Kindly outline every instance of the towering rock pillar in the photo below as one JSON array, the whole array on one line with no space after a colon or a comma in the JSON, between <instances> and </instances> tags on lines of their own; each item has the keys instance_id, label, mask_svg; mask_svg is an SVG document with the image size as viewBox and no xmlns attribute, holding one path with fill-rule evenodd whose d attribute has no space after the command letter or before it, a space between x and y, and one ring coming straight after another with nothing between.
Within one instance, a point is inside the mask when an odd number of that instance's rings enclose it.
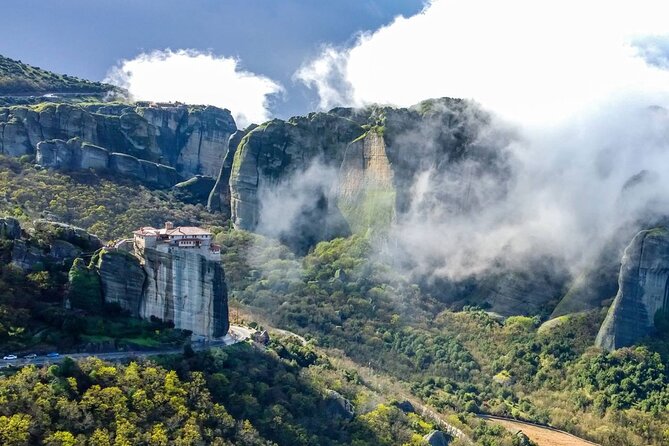
<instances>
[{"instance_id":1,"label":"towering rock pillar","mask_svg":"<svg viewBox=\"0 0 669 446\"><path fill-rule=\"evenodd\" d=\"M632 345L652 333L655 327L655 316L659 310L669 309L669 230L663 228L643 231L636 235L625 251L619 275L619 290L600 329L596 341L597 346L610 350Z\"/></svg>"},{"instance_id":2,"label":"towering rock pillar","mask_svg":"<svg viewBox=\"0 0 669 446\"><path fill-rule=\"evenodd\" d=\"M143 267L148 277L139 310L139 315L143 318L154 316L166 321L172 320L177 328L191 331L196 335L211 337L221 337L227 333L229 326L228 319L227 290L222 266L220 261L213 260L202 254L198 250L172 249L166 253L155 249L145 248L143 252Z\"/></svg>"}]
</instances>

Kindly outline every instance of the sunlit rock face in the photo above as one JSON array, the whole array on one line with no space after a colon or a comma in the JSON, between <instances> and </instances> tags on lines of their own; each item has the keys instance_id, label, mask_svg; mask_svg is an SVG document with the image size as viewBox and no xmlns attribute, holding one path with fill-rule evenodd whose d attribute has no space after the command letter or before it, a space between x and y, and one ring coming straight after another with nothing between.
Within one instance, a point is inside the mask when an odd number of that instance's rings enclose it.
<instances>
[{"instance_id":1,"label":"sunlit rock face","mask_svg":"<svg viewBox=\"0 0 669 446\"><path fill-rule=\"evenodd\" d=\"M632 345L652 333L655 328L655 317L659 310L669 309L669 231L663 228L642 231L636 235L624 253L618 281L619 290L595 341L598 346L610 350Z\"/></svg>"},{"instance_id":2,"label":"sunlit rock face","mask_svg":"<svg viewBox=\"0 0 669 446\"><path fill-rule=\"evenodd\" d=\"M481 143L480 130L488 124L489 116L472 104L458 99L443 98L424 102L412 108L399 108L376 106L361 109L337 108L325 113L314 113L284 121L276 119L257 127L246 134L236 147L229 177L229 204L232 221L237 229L256 230L270 208L264 190L272 190L290 181L316 164L323 171L320 185L325 195L313 194L303 207L308 208L325 199L328 208L340 211L353 231L363 231L372 226L385 225L411 208L411 190L417 175L430 169L441 172L464 159L476 159L479 166L498 170L495 174L503 178L506 174L500 153ZM438 191L433 199L464 200L456 191ZM459 209L476 209L475 197L470 197L469 202L452 204ZM327 227L328 221L312 221L315 226ZM226 197L222 196L220 207L227 207ZM503 138L498 138L498 146L504 146ZM479 173L471 168L471 176ZM334 170L335 176L327 175ZM328 237L323 233L321 240Z\"/></svg>"},{"instance_id":3,"label":"sunlit rock face","mask_svg":"<svg viewBox=\"0 0 669 446\"><path fill-rule=\"evenodd\" d=\"M78 105L64 104L41 104L33 107L27 106L0 108L0 153L12 156L35 154L41 141L79 139L85 149L80 164L48 163L49 167L58 168L63 165L70 168L95 169L107 167L104 151L90 149L95 146L108 152L129 155L137 159L174 168L181 178L189 178L196 175L215 177L219 174L227 148L228 139L236 130L235 122L228 110L212 107L139 103L131 105L112 105L98 104Z\"/></svg>"},{"instance_id":4,"label":"sunlit rock face","mask_svg":"<svg viewBox=\"0 0 669 446\"><path fill-rule=\"evenodd\" d=\"M197 252L180 249L164 252L146 248L142 260L146 278L145 288L139 309L139 315L144 318L156 317L166 321L173 321L177 328L191 331L196 335L211 337L225 336L228 329L227 291L221 262L212 260Z\"/></svg>"},{"instance_id":5,"label":"sunlit rock face","mask_svg":"<svg viewBox=\"0 0 669 446\"><path fill-rule=\"evenodd\" d=\"M189 227L174 227L169 224L165 229L145 228L136 231L134 240L123 241L114 248L104 248L95 255L96 267L101 280L104 302L117 304L133 316L148 319L157 318L165 322L172 322L176 328L190 331L195 335L209 338L225 336L229 328L228 321L227 289L218 245L211 244L211 233L199 228Z\"/></svg>"}]
</instances>

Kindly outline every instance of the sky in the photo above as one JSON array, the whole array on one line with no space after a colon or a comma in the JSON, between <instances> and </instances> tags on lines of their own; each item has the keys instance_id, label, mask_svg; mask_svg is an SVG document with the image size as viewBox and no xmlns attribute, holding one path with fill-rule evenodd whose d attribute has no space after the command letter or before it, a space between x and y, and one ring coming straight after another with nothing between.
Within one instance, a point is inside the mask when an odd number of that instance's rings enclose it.
<instances>
[{"instance_id":1,"label":"sky","mask_svg":"<svg viewBox=\"0 0 669 446\"><path fill-rule=\"evenodd\" d=\"M271 116L285 117L305 113L318 104L318 97L302 83L293 79L294 74L305 60L318 54L324 44L344 45L360 32L374 30L390 22L398 15L413 15L422 9L424 0L342 0L332 1L310 0L192 0L187 2L175 0L138 1L134 0L20 0L3 5L0 19L4 37L0 41L0 54L50 70L93 80L105 80L110 69L123 60L131 60L144 53L168 50L193 50L238 60L238 69L266 77L282 87L282 93L271 100ZM210 90L220 89L220 84L211 86Z\"/></svg>"}]
</instances>

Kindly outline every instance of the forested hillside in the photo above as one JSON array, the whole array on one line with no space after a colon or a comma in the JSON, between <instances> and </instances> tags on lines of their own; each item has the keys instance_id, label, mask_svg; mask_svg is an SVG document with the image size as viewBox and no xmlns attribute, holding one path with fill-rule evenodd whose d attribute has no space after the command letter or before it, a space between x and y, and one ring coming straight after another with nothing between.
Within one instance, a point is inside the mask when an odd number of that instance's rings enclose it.
<instances>
[{"instance_id":1,"label":"forested hillside","mask_svg":"<svg viewBox=\"0 0 669 446\"><path fill-rule=\"evenodd\" d=\"M48 93L75 93L102 94L117 89L110 85L90 81L67 75L61 75L8 58L0 55L0 96L17 95L40 95Z\"/></svg>"}]
</instances>

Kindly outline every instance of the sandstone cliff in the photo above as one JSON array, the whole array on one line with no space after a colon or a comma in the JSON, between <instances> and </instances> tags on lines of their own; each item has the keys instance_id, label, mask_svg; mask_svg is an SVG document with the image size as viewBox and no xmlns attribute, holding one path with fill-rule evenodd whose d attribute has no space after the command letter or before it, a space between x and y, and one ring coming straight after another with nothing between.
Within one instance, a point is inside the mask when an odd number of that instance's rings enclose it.
<instances>
[{"instance_id":1,"label":"sandstone cliff","mask_svg":"<svg viewBox=\"0 0 669 446\"><path fill-rule=\"evenodd\" d=\"M67 141L57 139L38 142L36 149L36 162L44 167L66 171L92 169L102 171L110 171L157 186L167 188L176 185L180 179L179 175L175 169L171 167L136 158L130 155L119 153L110 153L107 149L83 142L78 138L73 138Z\"/></svg>"},{"instance_id":2,"label":"sandstone cliff","mask_svg":"<svg viewBox=\"0 0 669 446\"><path fill-rule=\"evenodd\" d=\"M223 161L229 136L236 131L236 126L229 111L213 107L189 107L182 105L170 105L158 106L142 103L132 105L120 104L88 104L76 105L64 103L44 103L34 106L21 106L0 108L0 153L11 156L34 155L40 142L51 140L68 140L75 137L88 144L83 148L79 162L51 163L51 167L82 168L120 168L119 173L134 175L140 170L135 166L125 166L122 156L114 163L114 154L125 154L137 159L173 167L182 179L197 175L217 176Z\"/></svg>"},{"instance_id":3,"label":"sandstone cliff","mask_svg":"<svg viewBox=\"0 0 669 446\"><path fill-rule=\"evenodd\" d=\"M140 310L146 279L146 274L135 256L125 251L102 249L93 260L100 278L103 300L108 303L117 304L135 317L141 317Z\"/></svg>"},{"instance_id":4,"label":"sandstone cliff","mask_svg":"<svg viewBox=\"0 0 669 446\"><path fill-rule=\"evenodd\" d=\"M230 136L227 147L227 151L224 158L223 162L215 184L209 195L207 203L207 207L209 211L214 211L223 212L229 219L230 215L230 178L232 170L233 161L238 147L245 136L251 131L259 126L252 124L244 130L239 130Z\"/></svg>"},{"instance_id":5,"label":"sandstone cliff","mask_svg":"<svg viewBox=\"0 0 669 446\"><path fill-rule=\"evenodd\" d=\"M161 252L151 249L145 249L142 265L146 274L146 280L139 308L140 317L147 318L154 316L166 321L173 321L177 328L191 331L197 335L212 337L223 337L228 330L227 288L225 282L223 269L220 262L210 260L197 252L184 249L173 249L168 252Z\"/></svg>"},{"instance_id":6,"label":"sandstone cliff","mask_svg":"<svg viewBox=\"0 0 669 446\"><path fill-rule=\"evenodd\" d=\"M664 228L642 231L636 235L625 251L618 279L619 290L597 335L596 345L609 350L631 345L653 332L655 325L655 317L658 310L669 309L669 231Z\"/></svg>"},{"instance_id":7,"label":"sandstone cliff","mask_svg":"<svg viewBox=\"0 0 669 446\"><path fill-rule=\"evenodd\" d=\"M273 120L256 128L243 137L234 154L230 176L230 201L231 217L236 228L255 230L263 212L263 189L272 189L315 164L322 165L324 170L333 169L340 174L331 184L324 181L325 197L314 193L311 204L325 200L327 207L336 208L338 201L349 223L359 230L407 211L411 203L410 190L417 174L428 169L441 170L464 159L476 159L483 168L496 170L495 175L507 175L498 146L503 146L505 135L499 135L495 145L483 139L481 129L488 123L489 117L474 105L462 100L443 98L424 102L410 109L374 106L362 109L337 108L325 113L314 113L287 121ZM224 208L227 196L218 195ZM314 225L324 225L323 221L315 221ZM470 203L462 208L473 207Z\"/></svg>"}]
</instances>

